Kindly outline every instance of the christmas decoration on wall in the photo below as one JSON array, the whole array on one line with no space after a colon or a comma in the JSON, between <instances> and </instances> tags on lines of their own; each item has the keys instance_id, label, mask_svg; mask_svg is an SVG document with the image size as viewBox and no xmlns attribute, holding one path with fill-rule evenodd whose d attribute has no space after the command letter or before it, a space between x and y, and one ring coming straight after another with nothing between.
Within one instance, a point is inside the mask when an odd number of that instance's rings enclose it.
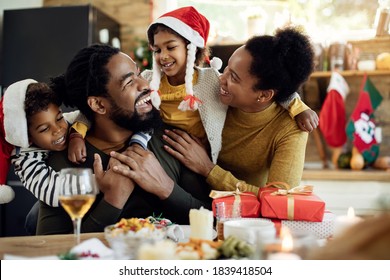
<instances>
[{"instance_id":1,"label":"christmas decoration on wall","mask_svg":"<svg viewBox=\"0 0 390 280\"><path fill-rule=\"evenodd\" d=\"M319 127L323 135L326 142L332 151L332 162L336 167L339 156L342 152L343 147L347 141L347 137L345 129L347 118L346 120L345 100L350 90L347 83L340 73L333 71L327 91L328 91L323 105L321 109L320 116Z\"/></svg>"},{"instance_id":2,"label":"christmas decoration on wall","mask_svg":"<svg viewBox=\"0 0 390 280\"><path fill-rule=\"evenodd\" d=\"M348 124L346 130L348 137L353 141L353 145L362 156L367 164L372 164L377 159L379 152L379 145L381 141L381 130L376 123L374 113L376 109L380 104L383 98L367 76L365 74L363 81L358 102L351 116Z\"/></svg>"},{"instance_id":3,"label":"christmas decoration on wall","mask_svg":"<svg viewBox=\"0 0 390 280\"><path fill-rule=\"evenodd\" d=\"M152 56L153 54L150 48L147 40L139 39L138 42L137 46L134 50L134 57L135 61L138 65L139 66L141 71L152 68Z\"/></svg>"}]
</instances>

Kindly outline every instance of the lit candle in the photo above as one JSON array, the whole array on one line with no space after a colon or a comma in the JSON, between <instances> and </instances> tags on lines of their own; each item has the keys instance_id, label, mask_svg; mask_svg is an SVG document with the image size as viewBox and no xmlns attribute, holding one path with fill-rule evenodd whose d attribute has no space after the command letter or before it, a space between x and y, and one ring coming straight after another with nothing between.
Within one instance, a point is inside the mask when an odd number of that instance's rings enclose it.
<instances>
[{"instance_id":1,"label":"lit candle","mask_svg":"<svg viewBox=\"0 0 390 280\"><path fill-rule=\"evenodd\" d=\"M212 240L213 238L213 212L202 207L199 209L191 209L189 213L190 225L190 232L191 230L190 237L193 238L207 240Z\"/></svg>"},{"instance_id":2,"label":"lit candle","mask_svg":"<svg viewBox=\"0 0 390 280\"><path fill-rule=\"evenodd\" d=\"M355 216L354 208L353 207L349 207L348 210L346 217L345 215L336 217L334 225L334 236L338 236L348 228L361 221L362 219L359 217Z\"/></svg>"},{"instance_id":3,"label":"lit candle","mask_svg":"<svg viewBox=\"0 0 390 280\"><path fill-rule=\"evenodd\" d=\"M298 254L292 253L293 247L293 239L291 234L287 227L282 227L280 235L282 239L281 248L281 252L272 253L268 255L268 260L298 260L302 259L297 255Z\"/></svg>"}]
</instances>

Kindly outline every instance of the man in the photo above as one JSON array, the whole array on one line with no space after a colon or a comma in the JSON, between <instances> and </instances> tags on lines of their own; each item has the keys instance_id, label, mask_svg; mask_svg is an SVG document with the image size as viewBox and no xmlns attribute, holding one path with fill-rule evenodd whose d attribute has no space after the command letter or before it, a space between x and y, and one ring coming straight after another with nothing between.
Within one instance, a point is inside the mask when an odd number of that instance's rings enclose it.
<instances>
[{"instance_id":1,"label":"man","mask_svg":"<svg viewBox=\"0 0 390 280\"><path fill-rule=\"evenodd\" d=\"M121 218L144 217L151 215L162 215L176 223L188 224L190 208L210 207L209 189L204 180L181 165L163 150L161 139L160 114L150 103L150 92L148 82L141 77L136 64L131 58L117 49L106 45L92 45L79 51L69 65L64 75L52 79L52 88L63 97L64 104L78 109L91 121L91 127L86 136L87 160L78 167L93 167L101 192L83 220L81 228L82 232L102 231L105 226L115 223ZM139 158L130 165L137 173L137 178L142 177L142 180L136 180L137 184L131 179L114 173L111 167L121 164L108 156L111 151L124 152L133 133L154 129L155 133L148 144L149 151L137 146L128 147L127 153L137 153ZM60 207L51 207L41 202L40 207L37 234L51 234L68 233L72 231L72 223L67 213ZM53 154L49 159L49 164L56 170L73 165L67 159L66 151Z\"/></svg>"}]
</instances>

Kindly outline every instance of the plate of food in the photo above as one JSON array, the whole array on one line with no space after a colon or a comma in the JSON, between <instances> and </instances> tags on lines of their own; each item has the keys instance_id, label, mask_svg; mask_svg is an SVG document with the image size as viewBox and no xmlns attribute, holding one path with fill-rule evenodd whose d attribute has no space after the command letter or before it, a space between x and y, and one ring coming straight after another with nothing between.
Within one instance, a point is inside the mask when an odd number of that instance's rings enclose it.
<instances>
[{"instance_id":1,"label":"plate of food","mask_svg":"<svg viewBox=\"0 0 390 280\"><path fill-rule=\"evenodd\" d=\"M112 225L105 227L104 231L106 239L114 251L115 257L117 259L131 259L135 258L140 245L147 242L152 243L156 241L164 239L166 236L166 227L161 225L156 225L154 221L148 218L132 218L128 219L122 218L120 221Z\"/></svg>"}]
</instances>

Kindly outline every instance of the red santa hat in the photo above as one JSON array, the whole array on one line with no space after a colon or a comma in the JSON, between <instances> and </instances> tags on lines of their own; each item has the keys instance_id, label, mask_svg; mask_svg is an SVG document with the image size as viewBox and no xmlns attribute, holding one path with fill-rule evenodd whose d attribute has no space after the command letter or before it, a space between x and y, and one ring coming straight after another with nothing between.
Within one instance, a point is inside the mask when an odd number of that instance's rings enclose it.
<instances>
[{"instance_id":1,"label":"red santa hat","mask_svg":"<svg viewBox=\"0 0 390 280\"><path fill-rule=\"evenodd\" d=\"M36 83L36 81L31 79L27 79L16 82L7 88L1 101L0 102L0 204L9 203L14 197L14 192L10 186L5 185L10 165L10 160L11 154L15 146L25 148L29 147L27 122L24 104L27 88L32 83Z\"/></svg>"},{"instance_id":2,"label":"red santa hat","mask_svg":"<svg viewBox=\"0 0 390 280\"><path fill-rule=\"evenodd\" d=\"M162 24L170 28L190 42L187 46L187 59L185 80L185 84L187 96L185 98L179 105L179 109L183 111L190 110L197 110L200 100L195 97L193 91L193 86L192 82L193 78L197 47L204 48L206 45L210 27L209 21L192 6L180 8L167 13L161 16L152 23L148 28L148 37L150 37L151 27L157 24ZM151 96L153 105L158 109L161 102L158 92L161 78L161 72L153 55L153 73L150 85L152 92Z\"/></svg>"}]
</instances>

